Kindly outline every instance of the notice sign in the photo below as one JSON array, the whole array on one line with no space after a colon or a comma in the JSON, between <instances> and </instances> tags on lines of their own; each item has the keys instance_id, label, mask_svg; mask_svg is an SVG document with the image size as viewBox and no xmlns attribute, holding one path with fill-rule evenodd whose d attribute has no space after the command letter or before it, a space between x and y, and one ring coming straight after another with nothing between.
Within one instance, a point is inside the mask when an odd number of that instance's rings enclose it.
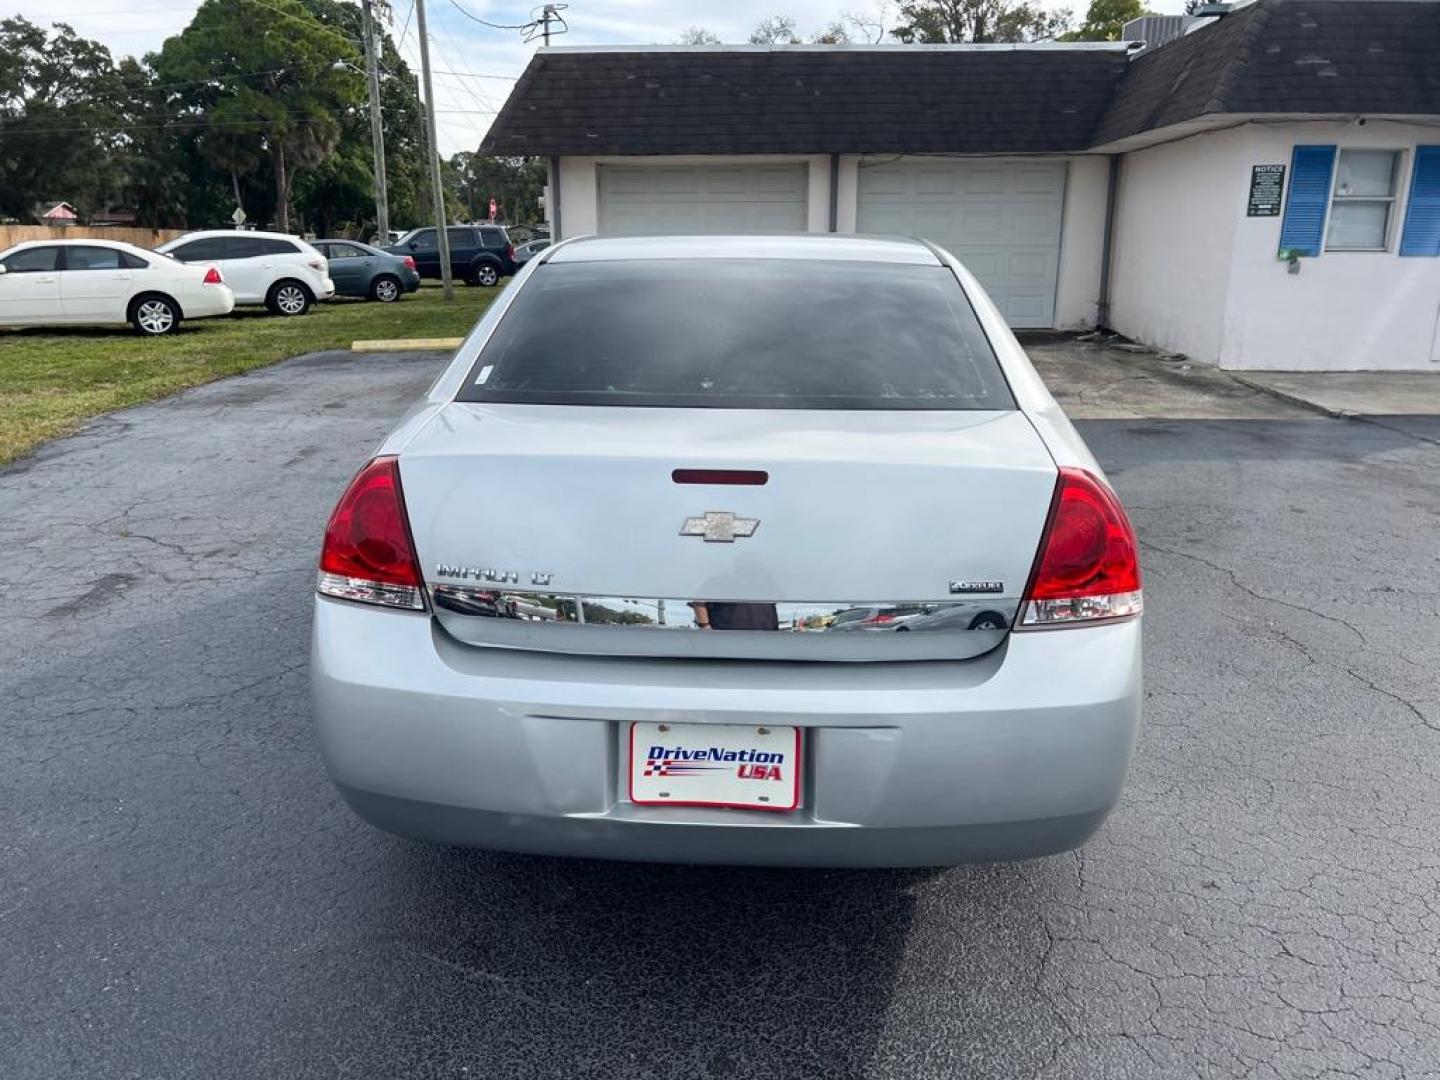
<instances>
[{"instance_id":1,"label":"notice sign","mask_svg":"<svg viewBox=\"0 0 1440 1080\"><path fill-rule=\"evenodd\" d=\"M1246 216L1255 217L1279 216L1280 215L1286 165L1281 164L1253 165Z\"/></svg>"}]
</instances>

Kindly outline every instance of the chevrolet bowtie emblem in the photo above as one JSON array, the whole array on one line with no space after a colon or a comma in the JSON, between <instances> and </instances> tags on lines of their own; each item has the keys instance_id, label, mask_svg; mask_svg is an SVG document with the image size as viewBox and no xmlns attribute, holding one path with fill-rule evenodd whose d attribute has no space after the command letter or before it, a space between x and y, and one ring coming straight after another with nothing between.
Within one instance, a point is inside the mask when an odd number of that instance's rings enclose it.
<instances>
[{"instance_id":1,"label":"chevrolet bowtie emblem","mask_svg":"<svg viewBox=\"0 0 1440 1080\"><path fill-rule=\"evenodd\" d=\"M712 542L732 543L738 537L743 538L752 536L757 530L759 523L758 519L738 517L730 512L707 512L702 516L686 518L680 531L680 536L701 536L707 543Z\"/></svg>"}]
</instances>

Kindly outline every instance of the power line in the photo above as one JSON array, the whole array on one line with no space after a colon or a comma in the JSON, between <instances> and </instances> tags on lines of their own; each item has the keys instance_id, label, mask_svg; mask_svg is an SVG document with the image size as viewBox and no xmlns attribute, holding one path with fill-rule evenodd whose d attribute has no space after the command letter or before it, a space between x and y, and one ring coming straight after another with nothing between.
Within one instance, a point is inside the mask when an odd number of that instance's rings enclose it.
<instances>
[{"instance_id":1,"label":"power line","mask_svg":"<svg viewBox=\"0 0 1440 1080\"><path fill-rule=\"evenodd\" d=\"M415 10L414 0L411 1L401 33L395 44L397 54L399 53L404 44Z\"/></svg>"},{"instance_id":2,"label":"power line","mask_svg":"<svg viewBox=\"0 0 1440 1080\"><path fill-rule=\"evenodd\" d=\"M488 21L473 14L466 9L456 0L449 0L454 7L468 18L480 24L494 29L507 30L526 30L535 24L536 20L532 20L524 24L500 24Z\"/></svg>"},{"instance_id":3,"label":"power line","mask_svg":"<svg viewBox=\"0 0 1440 1080\"><path fill-rule=\"evenodd\" d=\"M281 68L261 71L223 75L213 75L202 79L187 81L156 84L144 84L136 88L141 91L161 90L179 87L205 85L215 82L234 80L282 73L289 69Z\"/></svg>"},{"instance_id":4,"label":"power line","mask_svg":"<svg viewBox=\"0 0 1440 1080\"><path fill-rule=\"evenodd\" d=\"M167 128L198 128L251 127L260 128L279 119L292 120L314 120L313 114L304 112L282 111L273 114L223 119L209 119L202 115L163 120L94 125L77 122L53 127L33 127L0 120L0 131L13 138L45 134L108 134L133 131L160 130Z\"/></svg>"},{"instance_id":5,"label":"power line","mask_svg":"<svg viewBox=\"0 0 1440 1080\"><path fill-rule=\"evenodd\" d=\"M445 25L437 20L437 25L449 46L453 48L458 56L459 62L458 67L465 71L470 70L464 58L464 51L460 47ZM493 105L477 87L468 82L462 82L458 85L469 95L470 99L483 109Z\"/></svg>"},{"instance_id":6,"label":"power line","mask_svg":"<svg viewBox=\"0 0 1440 1080\"><path fill-rule=\"evenodd\" d=\"M435 74L468 78L487 79L510 81L516 81L519 77L513 76L467 71L455 71L436 68L431 70Z\"/></svg>"}]
</instances>

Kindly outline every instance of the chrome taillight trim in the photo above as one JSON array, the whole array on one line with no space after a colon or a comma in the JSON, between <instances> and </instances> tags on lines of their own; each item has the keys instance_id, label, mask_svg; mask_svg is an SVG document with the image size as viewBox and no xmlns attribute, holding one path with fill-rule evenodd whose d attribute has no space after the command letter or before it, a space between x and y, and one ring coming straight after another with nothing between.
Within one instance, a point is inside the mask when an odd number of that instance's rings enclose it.
<instances>
[{"instance_id":1,"label":"chrome taillight trim","mask_svg":"<svg viewBox=\"0 0 1440 1080\"><path fill-rule=\"evenodd\" d=\"M1134 617L1143 613L1143 590L1120 593L1072 598L1031 600L1025 603L1021 618L1015 629L1020 630L1068 627Z\"/></svg>"},{"instance_id":2,"label":"chrome taillight trim","mask_svg":"<svg viewBox=\"0 0 1440 1080\"><path fill-rule=\"evenodd\" d=\"M431 583L427 589L436 612L533 622L570 632L586 628L680 631L701 630L695 605L743 605L750 609L772 608L776 628L785 631L821 630L828 617L845 610L878 609L888 614L875 621L859 619L854 629L895 631L902 625L929 632L965 632L982 628L989 631L1010 629L1018 609L1019 599L996 596L959 600L953 596L942 600L770 602L688 598L620 597L605 595L515 590L500 583L489 585L459 585Z\"/></svg>"},{"instance_id":3,"label":"chrome taillight trim","mask_svg":"<svg viewBox=\"0 0 1440 1080\"><path fill-rule=\"evenodd\" d=\"M423 590L417 587L390 584L318 571L316 589L319 594L334 598L414 611L424 611L426 606Z\"/></svg>"}]
</instances>

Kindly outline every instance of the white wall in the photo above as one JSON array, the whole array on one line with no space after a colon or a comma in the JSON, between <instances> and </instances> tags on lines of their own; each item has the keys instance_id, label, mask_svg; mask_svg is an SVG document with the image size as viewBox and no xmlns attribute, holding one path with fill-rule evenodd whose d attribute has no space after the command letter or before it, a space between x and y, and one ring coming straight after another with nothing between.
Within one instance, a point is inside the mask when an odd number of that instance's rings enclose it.
<instances>
[{"instance_id":1,"label":"white wall","mask_svg":"<svg viewBox=\"0 0 1440 1080\"><path fill-rule=\"evenodd\" d=\"M1100 286L1108 179L1108 156L1083 156L1070 159L1064 205L1055 308L1055 326L1059 329L1083 329L1095 326Z\"/></svg>"},{"instance_id":2,"label":"white wall","mask_svg":"<svg viewBox=\"0 0 1440 1080\"><path fill-rule=\"evenodd\" d=\"M1404 150L1388 252L1323 252L1317 257L1300 259L1300 274L1291 275L1277 257L1281 218L1246 218L1244 197L1233 204L1236 221L1219 363L1226 368L1317 370L1440 370L1440 257L1399 257L1398 246L1416 144L1440 144L1440 128L1369 120L1363 127L1349 121L1248 127L1243 130L1242 152L1232 165L1246 186L1251 164L1288 163L1295 143Z\"/></svg>"},{"instance_id":3,"label":"white wall","mask_svg":"<svg viewBox=\"0 0 1440 1080\"><path fill-rule=\"evenodd\" d=\"M1122 164L1112 276L1111 327L1134 338L1230 369L1349 370L1440 370L1440 259L1397 256L1414 145L1440 143L1440 129L1371 119L1363 127L1351 122L1263 122L1202 134L1126 154ZM1300 274L1292 275L1277 257L1282 217L1246 217L1251 165L1284 164L1288 173L1295 144L1319 144L1406 150L1388 252L1328 252L1300 260Z\"/></svg>"},{"instance_id":4,"label":"white wall","mask_svg":"<svg viewBox=\"0 0 1440 1080\"><path fill-rule=\"evenodd\" d=\"M1231 266L1231 246L1238 222L1244 217L1250 167L1243 148L1247 137L1239 130L1203 134L1126 154L1121 164L1112 259L1110 326L1127 336L1213 364L1219 361Z\"/></svg>"}]
</instances>

